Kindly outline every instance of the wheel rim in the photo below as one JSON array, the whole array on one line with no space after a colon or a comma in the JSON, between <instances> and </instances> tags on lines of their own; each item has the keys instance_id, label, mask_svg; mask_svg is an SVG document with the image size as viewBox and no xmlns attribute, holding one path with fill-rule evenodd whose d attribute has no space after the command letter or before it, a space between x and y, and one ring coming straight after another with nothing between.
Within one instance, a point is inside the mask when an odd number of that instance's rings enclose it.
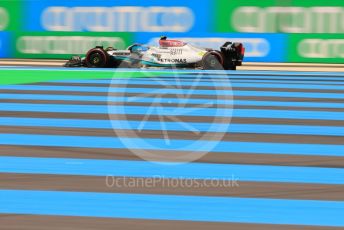
<instances>
[{"instance_id":1,"label":"wheel rim","mask_svg":"<svg viewBox=\"0 0 344 230\"><path fill-rule=\"evenodd\" d=\"M99 57L94 57L93 62L95 64L99 63L100 60Z\"/></svg>"},{"instance_id":2,"label":"wheel rim","mask_svg":"<svg viewBox=\"0 0 344 230\"><path fill-rule=\"evenodd\" d=\"M210 58L210 65L211 67L215 67L216 65L216 63L217 59L216 61L213 57L211 60Z\"/></svg>"},{"instance_id":3,"label":"wheel rim","mask_svg":"<svg viewBox=\"0 0 344 230\"><path fill-rule=\"evenodd\" d=\"M101 58L99 53L98 52L93 54L92 54L90 58L90 61L92 65L97 66L101 66L102 64L102 58Z\"/></svg>"},{"instance_id":4,"label":"wheel rim","mask_svg":"<svg viewBox=\"0 0 344 230\"><path fill-rule=\"evenodd\" d=\"M217 69L217 67L221 65L219 60L218 59L215 55L210 54L205 60L205 68L210 69Z\"/></svg>"}]
</instances>

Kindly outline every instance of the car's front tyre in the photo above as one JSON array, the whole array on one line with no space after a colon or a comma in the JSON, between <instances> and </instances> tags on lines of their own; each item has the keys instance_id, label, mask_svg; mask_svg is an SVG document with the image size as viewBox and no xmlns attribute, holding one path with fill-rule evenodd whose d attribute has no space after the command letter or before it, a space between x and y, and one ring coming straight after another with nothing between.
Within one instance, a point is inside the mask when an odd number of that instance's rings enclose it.
<instances>
[{"instance_id":1,"label":"car's front tyre","mask_svg":"<svg viewBox=\"0 0 344 230\"><path fill-rule=\"evenodd\" d=\"M85 60L87 67L94 68L103 68L108 67L110 62L110 58L108 54L103 48L97 47L88 51L87 55L86 53L86 58Z\"/></svg>"}]
</instances>

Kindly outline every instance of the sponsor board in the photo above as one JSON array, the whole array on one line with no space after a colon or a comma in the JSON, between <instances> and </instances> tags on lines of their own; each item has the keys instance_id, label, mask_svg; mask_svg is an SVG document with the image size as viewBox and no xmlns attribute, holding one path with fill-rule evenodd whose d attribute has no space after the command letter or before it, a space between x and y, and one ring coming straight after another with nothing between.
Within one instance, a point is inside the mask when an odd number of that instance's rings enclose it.
<instances>
[{"instance_id":1,"label":"sponsor board","mask_svg":"<svg viewBox=\"0 0 344 230\"><path fill-rule=\"evenodd\" d=\"M238 0L234 1L222 0L216 0L216 11L218 12L215 17L217 18L216 31L221 32L229 31L234 32L271 33L325 33L344 34L344 0L315 0L311 1L299 0L289 1L267 0L263 1L247 0Z\"/></svg>"},{"instance_id":2,"label":"sponsor board","mask_svg":"<svg viewBox=\"0 0 344 230\"><path fill-rule=\"evenodd\" d=\"M0 0L0 31L7 31L9 30L13 31L17 31L21 29L22 28L22 24L21 24L25 19L22 14L21 12L22 8L22 1L20 0Z\"/></svg>"},{"instance_id":3,"label":"sponsor board","mask_svg":"<svg viewBox=\"0 0 344 230\"><path fill-rule=\"evenodd\" d=\"M72 55L85 55L88 50L96 46L113 47L117 49L124 49L133 42L131 34L125 33L99 33L83 32L85 33L77 32L38 32L34 33L16 33L15 46L15 57L20 58L68 58Z\"/></svg>"},{"instance_id":4,"label":"sponsor board","mask_svg":"<svg viewBox=\"0 0 344 230\"><path fill-rule=\"evenodd\" d=\"M1 7L0 8L0 31L2 31L6 29L8 25L10 20L9 15L9 14L5 8Z\"/></svg>"},{"instance_id":5,"label":"sponsor board","mask_svg":"<svg viewBox=\"0 0 344 230\"><path fill-rule=\"evenodd\" d=\"M240 42L244 44L245 48L245 61L270 62L281 62L286 61L286 57L287 35L281 34L236 34L232 33L218 34L188 34L188 36L183 36L176 33L167 34L169 38L181 40L187 42L196 46L215 49L220 51L220 47L227 41L236 42ZM150 45L158 45L159 34L155 33L137 33L136 36L136 41L140 43L146 43Z\"/></svg>"},{"instance_id":6,"label":"sponsor board","mask_svg":"<svg viewBox=\"0 0 344 230\"><path fill-rule=\"evenodd\" d=\"M344 35L322 34L291 34L289 40L289 46L288 61L293 62L308 62L331 63L344 63Z\"/></svg>"},{"instance_id":7,"label":"sponsor board","mask_svg":"<svg viewBox=\"0 0 344 230\"><path fill-rule=\"evenodd\" d=\"M99 0L87 1L73 0L75 1L65 0L56 1L48 0L44 1L28 0L25 4L25 14L30 19L25 26L26 31L79 31L102 32L175 32L206 31L210 29L208 20L211 16L209 11L210 1L206 0L198 1L194 0L184 1L179 0L173 1L160 1L156 0L146 1L125 0L109 1Z\"/></svg>"},{"instance_id":8,"label":"sponsor board","mask_svg":"<svg viewBox=\"0 0 344 230\"><path fill-rule=\"evenodd\" d=\"M11 38L9 33L7 32L0 32L0 58L9 58L11 55L11 49L10 51L11 43Z\"/></svg>"}]
</instances>

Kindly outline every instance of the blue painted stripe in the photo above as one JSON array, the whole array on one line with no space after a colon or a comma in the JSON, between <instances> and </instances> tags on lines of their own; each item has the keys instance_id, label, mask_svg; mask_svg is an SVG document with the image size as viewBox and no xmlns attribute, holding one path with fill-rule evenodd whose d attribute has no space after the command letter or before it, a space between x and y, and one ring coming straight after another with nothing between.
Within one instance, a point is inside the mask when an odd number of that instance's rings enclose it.
<instances>
[{"instance_id":1,"label":"blue painted stripe","mask_svg":"<svg viewBox=\"0 0 344 230\"><path fill-rule=\"evenodd\" d=\"M295 102L275 101L262 101L238 100L234 100L234 105L238 105L257 106L265 106L292 107L298 107L317 108L344 108L344 103L337 103L317 102Z\"/></svg>"},{"instance_id":2,"label":"blue painted stripe","mask_svg":"<svg viewBox=\"0 0 344 230\"><path fill-rule=\"evenodd\" d=\"M341 80L337 78L310 78L300 79L300 77L282 77L276 76L275 78L271 77L260 77L258 76L254 77L250 77L244 78L246 77L231 76L227 78L213 79L211 78L215 76L207 78L196 76L188 78L183 78L163 76L159 76L157 77L150 77L119 79L120 78L104 79L89 79L67 80L58 80L50 81L48 82L61 83L77 83L84 84L82 83L104 84L108 84L113 81L114 82L120 82L135 81L143 83L152 82L164 82L168 84L177 82L178 80L181 84L185 83L189 84L197 82L209 83L213 83L234 82L243 82L241 83L250 82L258 82L277 83L281 82L290 83L307 83L330 84L344 84L344 78ZM254 78L259 78L258 80Z\"/></svg>"},{"instance_id":3,"label":"blue painted stripe","mask_svg":"<svg viewBox=\"0 0 344 230\"><path fill-rule=\"evenodd\" d=\"M307 85L303 85L283 84L271 84L267 83L263 84L241 83L236 83L234 82L230 84L233 87L243 87L262 88L267 88L294 89L310 89L329 90L343 90L344 88L344 87L339 85L335 86L327 85L313 85L311 84Z\"/></svg>"},{"instance_id":4,"label":"blue painted stripe","mask_svg":"<svg viewBox=\"0 0 344 230\"><path fill-rule=\"evenodd\" d=\"M261 118L297 119L309 119L332 120L344 120L343 112L312 111L265 110L261 109L234 109L198 108L167 107L155 107L151 111L149 107L135 106L120 106L86 105L77 105L35 104L13 103L1 103L0 111L16 111L39 112L53 112L76 113L107 114L146 114L168 116L195 116L234 117Z\"/></svg>"},{"instance_id":5,"label":"blue painted stripe","mask_svg":"<svg viewBox=\"0 0 344 230\"><path fill-rule=\"evenodd\" d=\"M202 132L216 132L239 133L253 133L276 134L312 135L344 136L344 127L311 126L285 125L238 124L232 124L228 125L209 123L202 123L188 122L186 127L185 124L176 122L164 122L164 130L175 131L191 131L187 127L191 127L195 130ZM137 121L126 121L126 125L123 125L123 121L114 121L112 124L110 120L97 120L75 119L60 119L38 118L27 118L5 117L0 117L0 126L25 126L48 127L80 128L84 128L88 129L92 128L107 129L113 129L118 130L122 129L143 130L161 130L162 128L161 123L157 121L145 121L147 122ZM143 122L144 126L140 126ZM118 125L122 123L122 125Z\"/></svg>"},{"instance_id":6,"label":"blue painted stripe","mask_svg":"<svg viewBox=\"0 0 344 230\"><path fill-rule=\"evenodd\" d=\"M247 96L266 97L291 97L291 98L295 97L308 98L330 98L335 99L335 98L339 99L343 99L344 98L344 94L328 93L318 93L298 92L278 92L258 91L242 91L237 90L233 91L234 96Z\"/></svg>"},{"instance_id":7,"label":"blue painted stripe","mask_svg":"<svg viewBox=\"0 0 344 230\"><path fill-rule=\"evenodd\" d=\"M162 89L146 88L121 88L99 87L85 87L57 86L49 86L15 85L1 85L0 89L7 90L20 90L55 91L63 91L67 92L71 91L84 92L101 92L108 93L106 92L121 93L147 93L159 95L168 94L184 95L188 95L191 91L190 89L170 89L166 88ZM230 96L234 94L234 96L244 96L285 97L292 97L315 98L331 98L344 99L344 93L320 93L298 92L279 92L259 91L225 90L194 90L191 92L195 95L225 95Z\"/></svg>"},{"instance_id":8,"label":"blue painted stripe","mask_svg":"<svg viewBox=\"0 0 344 230\"><path fill-rule=\"evenodd\" d=\"M307 144L277 143L249 142L239 142L223 141L219 142L215 141L197 140L181 140L171 139L168 143L163 139L142 138L110 137L86 136L70 136L48 135L20 134L0 134L0 144L5 145L51 146L60 147L102 148L106 148L121 149L125 148L136 149L156 150L163 151L169 150L174 151L198 151L202 152L206 151L217 152L231 152L238 153L236 152L259 154L277 154L300 155L327 156L344 156L344 145Z\"/></svg>"},{"instance_id":9,"label":"blue painted stripe","mask_svg":"<svg viewBox=\"0 0 344 230\"><path fill-rule=\"evenodd\" d=\"M147 88L124 88L126 87L121 88L99 87L74 86L53 86L31 85L0 85L0 89L5 90L35 90L40 91L45 90L54 91L64 91L93 92L106 92L129 93L145 93L149 92L157 94L163 93L165 94L169 93L178 94L186 94L191 90L183 89L171 89L163 88L165 89ZM208 90L194 90L195 94L199 93L207 95L214 95L216 91ZM219 94L228 95L232 95L232 91L220 91Z\"/></svg>"},{"instance_id":10,"label":"blue painted stripe","mask_svg":"<svg viewBox=\"0 0 344 230\"><path fill-rule=\"evenodd\" d=\"M234 102L234 105L240 105L263 106L277 106L281 107L285 106L317 108L344 108L344 104L342 103L313 102L296 102L274 101L263 101L241 100L233 100L235 101L216 99L218 100L208 99L192 99L179 98L160 98L159 101L161 103L165 103L190 104L205 104L226 105L230 105ZM71 100L80 101L96 101L105 103L109 101L114 102L127 102L148 103L152 103L155 99L155 97L136 96L134 97L96 96L89 96L67 95L36 94L0 94L0 99L9 99L32 100L60 100L73 101Z\"/></svg>"},{"instance_id":11,"label":"blue painted stripe","mask_svg":"<svg viewBox=\"0 0 344 230\"><path fill-rule=\"evenodd\" d=\"M237 180L242 181L265 182L311 183L328 184L344 184L344 168L338 168L301 167L293 166L276 166L254 165L222 164L192 163L179 164L167 163L158 164L155 162L139 161L111 160L59 158L42 158L20 157L12 157L0 156L0 172L7 173L51 174L66 175L105 176L111 175L115 176L138 177L158 177L169 178L192 179L206 179Z\"/></svg>"},{"instance_id":12,"label":"blue painted stripe","mask_svg":"<svg viewBox=\"0 0 344 230\"><path fill-rule=\"evenodd\" d=\"M248 83L263 83L261 84L268 83L277 83L281 84L288 83L297 84L301 85L302 84L323 85L344 85L344 81L318 81L314 80L308 81L300 81L286 80L280 79L282 80L246 80L234 79L236 80L231 80L231 82ZM146 80L145 78L145 81L148 81L148 79Z\"/></svg>"},{"instance_id":13,"label":"blue painted stripe","mask_svg":"<svg viewBox=\"0 0 344 230\"><path fill-rule=\"evenodd\" d=\"M228 222L272 224L310 225L315 226L335 226L339 227L344 226L344 220L341 215L344 211L344 202L270 199L246 198L216 197L193 196L160 195L138 194L123 194L78 192L35 191L5 190L0 190L0 202L1 200L0 213L46 215L81 216L97 217L120 218L152 219L161 220L197 221L220 222Z\"/></svg>"},{"instance_id":14,"label":"blue painted stripe","mask_svg":"<svg viewBox=\"0 0 344 230\"><path fill-rule=\"evenodd\" d=\"M201 83L211 85L215 83L219 83L219 85L224 86L223 83L227 82L248 83L277 83L281 84L286 83L300 84L333 85L344 85L344 81L317 81L318 79L306 81L293 81L294 79L289 80L287 79L278 78L278 80L273 80L269 79L265 80L243 80L240 78L236 78L232 77L229 79L217 79L213 81L210 79L193 79L195 80L189 79L180 79L181 84L185 83L190 84L195 83L196 80ZM83 80L66 80L50 81L48 82L69 83L78 83L83 84L87 83L96 84L108 84L112 82L125 82L129 79L115 79L105 79ZM169 79L165 78L155 77L153 78L137 78L132 80L138 81L141 84L145 83L146 84L150 84L147 82L156 82L160 81L166 84L175 83L177 79L171 78ZM330 79L325 78L328 80Z\"/></svg>"},{"instance_id":15,"label":"blue painted stripe","mask_svg":"<svg viewBox=\"0 0 344 230\"><path fill-rule=\"evenodd\" d=\"M68 95L62 95L42 94L0 94L0 99L5 99L32 100L43 100L41 99L48 100L65 100L72 101L70 100L81 101L104 101L102 102L110 101L114 102L119 101L125 101L130 100L130 97L124 98L126 97L117 97L97 96L88 96ZM144 99L146 98L141 98Z\"/></svg>"},{"instance_id":16,"label":"blue painted stripe","mask_svg":"<svg viewBox=\"0 0 344 230\"><path fill-rule=\"evenodd\" d=\"M167 82L155 80L147 81L143 81L139 79L129 79L127 80L115 79L106 83L110 84L111 82L112 87L123 87L123 85L134 85L138 84L145 85L145 84L150 85L155 85L163 87L166 86L201 86L224 87L241 87L264 88L277 88L300 89L309 89L332 90L344 90L344 85L315 85L311 84L305 85L300 85L281 83L283 84L273 83L256 84L248 83L242 83L238 82L228 81L228 84L221 83L215 82L201 82L183 81L179 82L177 81L171 82ZM221 90L220 88L215 90ZM80 83L82 82L77 82Z\"/></svg>"}]
</instances>

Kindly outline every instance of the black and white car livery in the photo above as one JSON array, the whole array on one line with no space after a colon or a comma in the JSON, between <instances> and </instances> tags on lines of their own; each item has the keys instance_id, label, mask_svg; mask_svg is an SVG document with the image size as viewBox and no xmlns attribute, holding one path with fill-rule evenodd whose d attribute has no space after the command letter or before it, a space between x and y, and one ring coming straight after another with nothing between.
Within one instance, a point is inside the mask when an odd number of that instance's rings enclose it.
<instances>
[{"instance_id":1,"label":"black and white car livery","mask_svg":"<svg viewBox=\"0 0 344 230\"><path fill-rule=\"evenodd\" d=\"M216 69L235 70L237 66L242 65L245 49L242 43L237 43L227 42L218 50L197 47L182 41L176 40L170 40L163 36L159 41L159 46L150 46L139 44L133 44L125 50L116 50L115 48L109 47L105 49L101 46L98 46L89 50L84 58L78 56L74 56L63 66L68 67L79 67L83 66L93 68L105 68L109 67L116 68L142 68L149 67L172 68L189 68L212 69Z\"/></svg>"}]
</instances>

